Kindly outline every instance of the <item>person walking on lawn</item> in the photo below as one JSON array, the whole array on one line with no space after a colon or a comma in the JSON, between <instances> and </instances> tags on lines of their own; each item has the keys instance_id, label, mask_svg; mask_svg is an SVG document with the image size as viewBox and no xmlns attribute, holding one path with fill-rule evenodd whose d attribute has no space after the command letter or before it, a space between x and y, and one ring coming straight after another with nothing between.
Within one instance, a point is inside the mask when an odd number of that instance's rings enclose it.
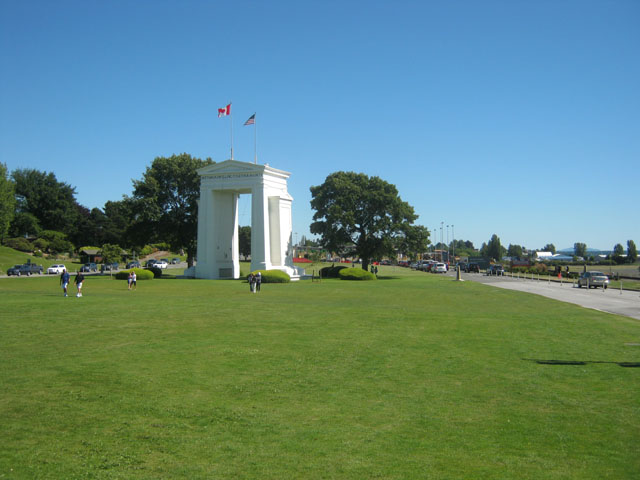
<instances>
[{"instance_id":1,"label":"person walking on lawn","mask_svg":"<svg viewBox=\"0 0 640 480\"><path fill-rule=\"evenodd\" d=\"M76 297L82 297L82 288L83 282L85 278L82 272L77 272L76 275L75 279L75 283L77 288L77 293Z\"/></svg>"},{"instance_id":2,"label":"person walking on lawn","mask_svg":"<svg viewBox=\"0 0 640 480\"><path fill-rule=\"evenodd\" d=\"M60 277L60 285L62 285L64 296L67 297L67 289L70 278L69 274L66 269L64 269Z\"/></svg>"}]
</instances>

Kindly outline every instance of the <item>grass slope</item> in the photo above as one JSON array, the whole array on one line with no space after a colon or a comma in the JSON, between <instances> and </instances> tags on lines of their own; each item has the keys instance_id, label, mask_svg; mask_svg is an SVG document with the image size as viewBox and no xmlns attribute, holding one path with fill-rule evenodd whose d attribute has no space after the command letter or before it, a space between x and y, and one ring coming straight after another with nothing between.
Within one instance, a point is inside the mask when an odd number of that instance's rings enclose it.
<instances>
[{"instance_id":1,"label":"grass slope","mask_svg":"<svg viewBox=\"0 0 640 480\"><path fill-rule=\"evenodd\" d=\"M522 293L403 270L373 282L332 281L263 285L261 294L250 294L248 284L236 281L160 280L140 282L137 291L127 291L126 282L92 276L86 280L83 298L63 298L56 278L0 279L0 416L3 425L0 446L0 478L240 478L280 479L285 478L524 478L567 479L637 478L640 464L637 448L640 438L640 370L609 363L578 365L541 365L525 359L640 362L640 347L625 344L640 343L640 324L634 321Z\"/></svg>"}]
</instances>

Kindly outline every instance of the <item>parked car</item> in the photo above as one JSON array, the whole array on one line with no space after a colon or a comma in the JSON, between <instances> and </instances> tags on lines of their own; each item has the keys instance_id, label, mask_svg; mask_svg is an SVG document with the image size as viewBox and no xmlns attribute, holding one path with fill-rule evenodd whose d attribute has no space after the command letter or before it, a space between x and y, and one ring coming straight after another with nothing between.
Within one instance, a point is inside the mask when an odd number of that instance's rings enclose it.
<instances>
[{"instance_id":1,"label":"parked car","mask_svg":"<svg viewBox=\"0 0 640 480\"><path fill-rule=\"evenodd\" d=\"M86 263L81 267L80 272L87 273L93 272L97 272L98 268L96 263Z\"/></svg>"},{"instance_id":2,"label":"parked car","mask_svg":"<svg viewBox=\"0 0 640 480\"><path fill-rule=\"evenodd\" d=\"M173 264L177 264L181 262L181 259L177 257L173 257L175 258L172 258L170 263Z\"/></svg>"},{"instance_id":3,"label":"parked car","mask_svg":"<svg viewBox=\"0 0 640 480\"><path fill-rule=\"evenodd\" d=\"M580 289L583 285L589 288L595 287L599 287L608 288L609 282L608 276L601 272L597 271L588 271L581 274L578 280L578 286Z\"/></svg>"},{"instance_id":4,"label":"parked car","mask_svg":"<svg viewBox=\"0 0 640 480\"><path fill-rule=\"evenodd\" d=\"M494 264L489 266L486 271L486 274L489 275L504 276L505 272L503 266L498 264Z\"/></svg>"},{"instance_id":5,"label":"parked car","mask_svg":"<svg viewBox=\"0 0 640 480\"><path fill-rule=\"evenodd\" d=\"M7 270L7 275L9 276L13 275L18 276L29 276L36 273L41 274L44 272L43 266L31 263L21 265L16 265L12 267Z\"/></svg>"},{"instance_id":6,"label":"parked car","mask_svg":"<svg viewBox=\"0 0 640 480\"><path fill-rule=\"evenodd\" d=\"M431 271L434 273L446 273L447 271L447 266L443 263L436 263L431 267Z\"/></svg>"},{"instance_id":7,"label":"parked car","mask_svg":"<svg viewBox=\"0 0 640 480\"><path fill-rule=\"evenodd\" d=\"M153 267L162 269L166 269L168 267L168 263L164 260L161 260L154 263Z\"/></svg>"},{"instance_id":8,"label":"parked car","mask_svg":"<svg viewBox=\"0 0 640 480\"><path fill-rule=\"evenodd\" d=\"M27 263L22 265L16 265L7 271L7 275L11 275L11 274L15 275L20 276L24 275L29 276L33 274L42 274L44 270L43 266L32 263ZM13 273L9 273L9 270L13 270Z\"/></svg>"},{"instance_id":9,"label":"parked car","mask_svg":"<svg viewBox=\"0 0 640 480\"><path fill-rule=\"evenodd\" d=\"M150 259L145 262L145 267L148 268L149 268L155 265L156 262L159 262L155 259Z\"/></svg>"},{"instance_id":10,"label":"parked car","mask_svg":"<svg viewBox=\"0 0 640 480\"><path fill-rule=\"evenodd\" d=\"M7 275L10 276L14 275L15 276L21 276L24 265L13 265L15 266L11 267L7 270Z\"/></svg>"},{"instance_id":11,"label":"parked car","mask_svg":"<svg viewBox=\"0 0 640 480\"><path fill-rule=\"evenodd\" d=\"M116 262L112 262L114 263L102 264L101 267L101 272L109 271L118 270L119 266L120 265Z\"/></svg>"},{"instance_id":12,"label":"parked car","mask_svg":"<svg viewBox=\"0 0 640 480\"><path fill-rule=\"evenodd\" d=\"M137 261L132 261L126 264L126 269L136 268L140 268L140 263Z\"/></svg>"},{"instance_id":13,"label":"parked car","mask_svg":"<svg viewBox=\"0 0 640 480\"><path fill-rule=\"evenodd\" d=\"M479 264L475 263L469 263L467 267L467 272L470 273L479 273L480 271Z\"/></svg>"},{"instance_id":14,"label":"parked car","mask_svg":"<svg viewBox=\"0 0 640 480\"><path fill-rule=\"evenodd\" d=\"M66 266L63 264L55 264L50 266L47 270L47 274L62 274L65 269L66 271Z\"/></svg>"}]
</instances>

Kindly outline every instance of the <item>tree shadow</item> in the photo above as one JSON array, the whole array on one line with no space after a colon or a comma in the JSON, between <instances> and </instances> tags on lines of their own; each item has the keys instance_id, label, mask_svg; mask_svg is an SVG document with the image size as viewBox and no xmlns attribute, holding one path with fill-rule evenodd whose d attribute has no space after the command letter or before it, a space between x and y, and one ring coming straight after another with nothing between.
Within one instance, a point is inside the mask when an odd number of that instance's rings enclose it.
<instances>
[{"instance_id":1,"label":"tree shadow","mask_svg":"<svg viewBox=\"0 0 640 480\"><path fill-rule=\"evenodd\" d=\"M582 360L566 360L544 359L531 359L523 358L523 360L528 361L534 362L541 365L564 365L573 366L577 365L598 364L615 364L622 367L631 368L636 368L640 367L640 362L628 362L606 361Z\"/></svg>"}]
</instances>

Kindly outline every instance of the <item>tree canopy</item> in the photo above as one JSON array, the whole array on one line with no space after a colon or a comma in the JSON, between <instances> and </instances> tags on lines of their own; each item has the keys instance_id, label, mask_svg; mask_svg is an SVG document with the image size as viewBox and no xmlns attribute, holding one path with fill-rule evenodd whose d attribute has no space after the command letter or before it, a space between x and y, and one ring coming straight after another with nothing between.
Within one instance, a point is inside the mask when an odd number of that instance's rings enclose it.
<instances>
[{"instance_id":1,"label":"tree canopy","mask_svg":"<svg viewBox=\"0 0 640 480\"><path fill-rule=\"evenodd\" d=\"M585 258L587 253L587 246L585 243L577 242L575 243L574 244L574 252L575 256Z\"/></svg>"},{"instance_id":2,"label":"tree canopy","mask_svg":"<svg viewBox=\"0 0 640 480\"><path fill-rule=\"evenodd\" d=\"M351 244L362 261L362 268L367 269L371 260L393 254L399 238L410 236L412 223L418 218L412 207L401 199L395 186L375 176L371 177L361 173L339 171L329 175L321 185L310 187L312 196L311 205L315 211L310 229L311 233L319 235L321 245L330 251L339 253Z\"/></svg>"},{"instance_id":3,"label":"tree canopy","mask_svg":"<svg viewBox=\"0 0 640 480\"><path fill-rule=\"evenodd\" d=\"M29 213L38 219L39 227L45 230L55 230L64 232L71 237L77 230L77 222L78 218L77 205L75 198L75 189L66 183L58 181L53 173L42 172L34 169L17 169L12 172L12 177L15 183L15 192L18 199L17 211Z\"/></svg>"},{"instance_id":4,"label":"tree canopy","mask_svg":"<svg viewBox=\"0 0 640 480\"><path fill-rule=\"evenodd\" d=\"M627 243L627 260L631 263L633 263L637 261L638 255L637 248L635 242L632 240L628 240Z\"/></svg>"},{"instance_id":5,"label":"tree canopy","mask_svg":"<svg viewBox=\"0 0 640 480\"><path fill-rule=\"evenodd\" d=\"M14 183L9 179L8 172L6 165L0 162L0 240L4 240L5 235L8 233L10 223L13 220L15 208L15 202Z\"/></svg>"},{"instance_id":6,"label":"tree canopy","mask_svg":"<svg viewBox=\"0 0 640 480\"><path fill-rule=\"evenodd\" d=\"M146 170L142 179L134 181L133 199L138 218L133 226L132 239L135 235L145 241L138 242L143 245L153 238L165 240L175 251L184 248L187 252L187 262L191 267L196 253L198 209L197 202L200 190L200 180L197 170L214 162L210 159L202 160L184 153L167 157L157 157Z\"/></svg>"}]
</instances>

